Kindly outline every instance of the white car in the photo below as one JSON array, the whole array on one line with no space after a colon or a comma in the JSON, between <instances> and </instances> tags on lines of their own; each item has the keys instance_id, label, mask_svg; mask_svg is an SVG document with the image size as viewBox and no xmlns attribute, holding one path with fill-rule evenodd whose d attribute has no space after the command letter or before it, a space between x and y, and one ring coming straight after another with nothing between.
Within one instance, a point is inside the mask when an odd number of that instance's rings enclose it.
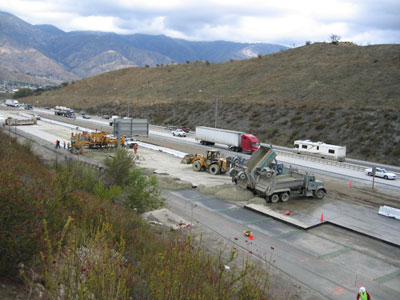
<instances>
[{"instance_id":1,"label":"white car","mask_svg":"<svg viewBox=\"0 0 400 300\"><path fill-rule=\"evenodd\" d=\"M137 140L136 140L133 138L125 138L125 145L130 148L134 148L135 144L137 144Z\"/></svg>"},{"instance_id":2,"label":"white car","mask_svg":"<svg viewBox=\"0 0 400 300\"><path fill-rule=\"evenodd\" d=\"M172 131L173 136L184 137L186 137L186 133L181 129L177 129L174 131Z\"/></svg>"},{"instance_id":3,"label":"white car","mask_svg":"<svg viewBox=\"0 0 400 300\"><path fill-rule=\"evenodd\" d=\"M386 169L382 168L376 168L375 176L378 177L380 177L386 179L390 179L395 180L397 177L398 176L394 173L388 172ZM373 172L372 168L365 169L365 174L367 174L369 176L373 176Z\"/></svg>"}]
</instances>

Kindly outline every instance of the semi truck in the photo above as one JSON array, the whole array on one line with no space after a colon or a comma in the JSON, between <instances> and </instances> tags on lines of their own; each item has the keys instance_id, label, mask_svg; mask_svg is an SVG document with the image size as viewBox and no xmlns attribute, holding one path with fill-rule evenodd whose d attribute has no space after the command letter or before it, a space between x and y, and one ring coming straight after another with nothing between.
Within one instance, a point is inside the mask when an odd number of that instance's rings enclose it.
<instances>
[{"instance_id":1,"label":"semi truck","mask_svg":"<svg viewBox=\"0 0 400 300\"><path fill-rule=\"evenodd\" d=\"M305 196L312 196L319 199L324 198L326 191L323 182L316 180L314 176L307 173L303 173L294 168L287 168L276 162L276 153L270 148L262 145L250 158L245 165L237 165L229 174L232 178L232 182L245 189L249 189L261 197L265 198L267 202L271 202L275 203L279 201L287 202L292 194L299 194Z\"/></svg>"},{"instance_id":2,"label":"semi truck","mask_svg":"<svg viewBox=\"0 0 400 300\"><path fill-rule=\"evenodd\" d=\"M19 107L19 103L18 100L12 99L6 99L6 103L5 101L6 106L13 107Z\"/></svg>"},{"instance_id":3,"label":"semi truck","mask_svg":"<svg viewBox=\"0 0 400 300\"><path fill-rule=\"evenodd\" d=\"M200 141L201 145L213 145L216 143L226 145L228 146L230 150L237 152L242 152L251 154L256 151L257 151L260 146L259 140L254 135L242 132L223 129L218 128L214 128L202 126L197 126L195 132L195 139Z\"/></svg>"},{"instance_id":4,"label":"semi truck","mask_svg":"<svg viewBox=\"0 0 400 300\"><path fill-rule=\"evenodd\" d=\"M17 119L9 117L5 121L5 125L9 126L13 126L30 125L36 125L37 123L37 119L35 118L21 119Z\"/></svg>"},{"instance_id":5,"label":"semi truck","mask_svg":"<svg viewBox=\"0 0 400 300\"><path fill-rule=\"evenodd\" d=\"M56 106L54 111L55 115L60 116L62 116L70 118L75 118L75 115L74 110L64 106Z\"/></svg>"}]
</instances>

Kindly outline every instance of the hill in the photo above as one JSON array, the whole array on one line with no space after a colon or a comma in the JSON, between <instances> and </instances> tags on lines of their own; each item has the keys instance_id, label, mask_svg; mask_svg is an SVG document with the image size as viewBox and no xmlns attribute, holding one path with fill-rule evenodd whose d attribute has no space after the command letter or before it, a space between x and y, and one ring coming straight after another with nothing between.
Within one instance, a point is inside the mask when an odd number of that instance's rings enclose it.
<instances>
[{"instance_id":1,"label":"hill","mask_svg":"<svg viewBox=\"0 0 400 300\"><path fill-rule=\"evenodd\" d=\"M231 59L242 59L283 50L288 47L272 44L250 44L221 41L211 42L193 42L180 39L174 39L163 35L155 36L142 34L120 35L113 33L83 31L65 32L51 25L32 25L8 13L0 12L0 81L18 81L37 84L44 81L48 84L56 85L64 81L70 81L95 75L107 71L118 69L129 66L152 66L199 60L214 62L222 62Z\"/></svg>"},{"instance_id":2,"label":"hill","mask_svg":"<svg viewBox=\"0 0 400 300\"><path fill-rule=\"evenodd\" d=\"M100 113L126 115L129 98L132 116L149 118L152 124L180 124L193 128L197 125L214 126L215 102L217 96L219 101L218 127L247 131L255 134L264 142L290 146L295 139L309 139L347 146L349 156L399 164L400 144L400 45L357 46L350 43L331 44L318 43L251 59L214 64L202 62L163 66L149 68L143 67L128 68L106 73L70 84L60 89L45 92L37 98L29 99L34 103L39 100L42 105L65 105Z\"/></svg>"}]
</instances>

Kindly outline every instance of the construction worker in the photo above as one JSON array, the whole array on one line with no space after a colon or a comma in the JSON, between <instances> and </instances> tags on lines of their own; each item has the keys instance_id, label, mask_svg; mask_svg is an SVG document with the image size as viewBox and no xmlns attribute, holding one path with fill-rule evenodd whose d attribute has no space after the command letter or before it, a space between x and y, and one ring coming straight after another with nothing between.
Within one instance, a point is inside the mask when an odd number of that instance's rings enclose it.
<instances>
[{"instance_id":1,"label":"construction worker","mask_svg":"<svg viewBox=\"0 0 400 300\"><path fill-rule=\"evenodd\" d=\"M60 148L60 141L58 140L56 140L56 147L54 148L57 148L55 149Z\"/></svg>"},{"instance_id":2,"label":"construction worker","mask_svg":"<svg viewBox=\"0 0 400 300\"><path fill-rule=\"evenodd\" d=\"M66 149L66 142L64 140L64 149Z\"/></svg>"},{"instance_id":3,"label":"construction worker","mask_svg":"<svg viewBox=\"0 0 400 300\"><path fill-rule=\"evenodd\" d=\"M359 292L356 299L359 300L368 300L372 299L368 292L367 292L365 287L360 287Z\"/></svg>"},{"instance_id":4,"label":"construction worker","mask_svg":"<svg viewBox=\"0 0 400 300\"><path fill-rule=\"evenodd\" d=\"M138 147L137 142L134 146L134 153L137 154L137 151Z\"/></svg>"}]
</instances>

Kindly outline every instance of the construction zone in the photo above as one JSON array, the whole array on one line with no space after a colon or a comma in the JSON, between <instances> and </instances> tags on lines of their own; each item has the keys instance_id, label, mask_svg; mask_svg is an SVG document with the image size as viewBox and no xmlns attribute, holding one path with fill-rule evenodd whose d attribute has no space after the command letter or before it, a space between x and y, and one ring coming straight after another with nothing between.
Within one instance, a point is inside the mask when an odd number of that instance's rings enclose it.
<instances>
[{"instance_id":1,"label":"construction zone","mask_svg":"<svg viewBox=\"0 0 400 300\"><path fill-rule=\"evenodd\" d=\"M199 237L207 251L221 254L221 249L233 250L244 259L261 266L271 273L271 285L276 286L278 291L289 291L295 296L275 295L277 299L354 299L360 286L367 286L375 299L395 299L400 291L400 241L398 220L377 214L381 205L398 207L400 202L397 190L384 189L382 184L394 186L398 182L375 178L381 185L372 189L367 185L372 179L361 171L348 169L298 158L286 157L276 153L274 148L262 146L250 156L236 157L217 144L212 149L189 140L190 134L185 140L174 138L163 129L153 128L150 135L130 142L139 146L136 150L128 147L128 139L122 136L119 142L131 155L136 153L134 163L141 171L143 176L155 176L167 206L159 211L152 211L149 225L157 230L164 226L168 230L181 230L183 224L192 237ZM39 121L40 125L17 127L16 132L25 132L36 137L36 141L54 145L55 140L70 141L70 150L75 152L83 151L85 156L76 158L100 162L112 155L114 151L98 151L94 149L116 149L119 140L106 132L88 132L97 128L98 124L77 129L82 122L70 127ZM53 149L59 160L64 154L74 158L66 149ZM331 176L337 170L341 173L341 178ZM224 268L225 272L234 266L229 264Z\"/></svg>"},{"instance_id":2,"label":"construction zone","mask_svg":"<svg viewBox=\"0 0 400 300\"><path fill-rule=\"evenodd\" d=\"M84 149L93 149L116 148L118 145L118 139L113 136L109 133L103 132L88 132L84 131L83 133L71 133L71 142L69 148L70 152L74 153L78 153L82 154L84 151ZM119 143L122 148L125 144L125 138L123 135L120 139Z\"/></svg>"}]
</instances>

